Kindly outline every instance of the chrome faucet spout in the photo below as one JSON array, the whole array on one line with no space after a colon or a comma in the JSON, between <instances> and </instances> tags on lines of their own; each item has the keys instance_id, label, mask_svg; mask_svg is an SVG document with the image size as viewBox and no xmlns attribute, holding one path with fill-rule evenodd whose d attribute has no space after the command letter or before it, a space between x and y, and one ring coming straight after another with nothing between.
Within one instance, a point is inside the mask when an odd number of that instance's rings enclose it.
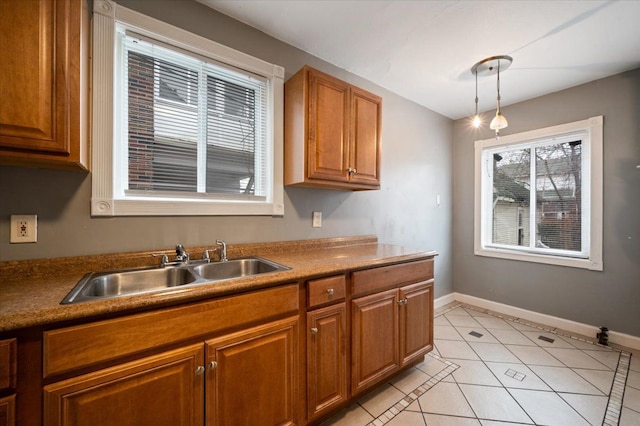
<instances>
[{"instance_id":1,"label":"chrome faucet spout","mask_svg":"<svg viewBox=\"0 0 640 426\"><path fill-rule=\"evenodd\" d=\"M220 260L221 262L225 262L228 260L227 257L227 245L225 241L221 240L216 240L216 244L221 246L220 251Z\"/></svg>"}]
</instances>

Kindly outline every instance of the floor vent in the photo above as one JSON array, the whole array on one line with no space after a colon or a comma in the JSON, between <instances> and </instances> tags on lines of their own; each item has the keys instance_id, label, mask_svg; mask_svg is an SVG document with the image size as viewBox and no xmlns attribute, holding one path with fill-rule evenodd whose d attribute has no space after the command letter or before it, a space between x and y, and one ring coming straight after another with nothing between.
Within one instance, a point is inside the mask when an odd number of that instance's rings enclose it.
<instances>
[{"instance_id":1,"label":"floor vent","mask_svg":"<svg viewBox=\"0 0 640 426\"><path fill-rule=\"evenodd\" d=\"M537 338L540 340L550 343L554 343L555 339L550 338L542 335L541 335Z\"/></svg>"}]
</instances>

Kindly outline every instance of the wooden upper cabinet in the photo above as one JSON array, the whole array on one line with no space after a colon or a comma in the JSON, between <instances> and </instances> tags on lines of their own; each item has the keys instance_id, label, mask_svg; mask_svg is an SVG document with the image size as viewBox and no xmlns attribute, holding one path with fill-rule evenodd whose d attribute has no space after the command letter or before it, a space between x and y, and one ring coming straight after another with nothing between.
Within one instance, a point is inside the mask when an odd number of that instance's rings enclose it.
<instances>
[{"instance_id":1,"label":"wooden upper cabinet","mask_svg":"<svg viewBox=\"0 0 640 426\"><path fill-rule=\"evenodd\" d=\"M349 131L349 86L345 83L329 76L311 71L309 88L310 98L309 106L307 175L309 179L322 179L343 182L348 182L347 168L349 163L348 135Z\"/></svg>"},{"instance_id":2,"label":"wooden upper cabinet","mask_svg":"<svg viewBox=\"0 0 640 426\"><path fill-rule=\"evenodd\" d=\"M86 0L0 0L0 68L2 75L0 86L0 164L76 169L87 170L89 161L88 144L88 9Z\"/></svg>"},{"instance_id":3,"label":"wooden upper cabinet","mask_svg":"<svg viewBox=\"0 0 640 426\"><path fill-rule=\"evenodd\" d=\"M350 190L380 189L380 134L382 99L377 96L324 73L305 66L285 83L285 185L291 185Z\"/></svg>"},{"instance_id":4,"label":"wooden upper cabinet","mask_svg":"<svg viewBox=\"0 0 640 426\"><path fill-rule=\"evenodd\" d=\"M352 129L350 135L351 139L350 160L351 167L355 170L350 176L350 182L375 186L380 185L379 172L380 150L379 140L381 105L381 98L357 88L352 88L351 103L351 123Z\"/></svg>"}]
</instances>

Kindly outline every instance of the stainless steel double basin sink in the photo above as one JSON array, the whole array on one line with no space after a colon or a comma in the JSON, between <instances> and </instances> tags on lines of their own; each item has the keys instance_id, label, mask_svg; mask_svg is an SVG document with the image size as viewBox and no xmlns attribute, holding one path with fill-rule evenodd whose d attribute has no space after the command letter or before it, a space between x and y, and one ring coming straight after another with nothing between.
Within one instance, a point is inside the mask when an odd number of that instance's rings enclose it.
<instances>
[{"instance_id":1,"label":"stainless steel double basin sink","mask_svg":"<svg viewBox=\"0 0 640 426\"><path fill-rule=\"evenodd\" d=\"M112 298L173 289L177 287L193 286L247 277L266 273L283 271L291 268L259 257L251 257L218 262L160 267L153 267L111 271L92 272L85 275L68 295L62 300L61 304L71 304L86 301Z\"/></svg>"}]
</instances>

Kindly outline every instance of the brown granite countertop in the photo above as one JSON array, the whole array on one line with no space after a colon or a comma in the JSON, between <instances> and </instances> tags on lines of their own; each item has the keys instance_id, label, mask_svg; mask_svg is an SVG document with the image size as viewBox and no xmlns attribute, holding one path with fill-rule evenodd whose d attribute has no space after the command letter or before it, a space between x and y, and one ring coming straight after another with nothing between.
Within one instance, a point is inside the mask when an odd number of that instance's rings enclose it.
<instances>
[{"instance_id":1,"label":"brown granite countertop","mask_svg":"<svg viewBox=\"0 0 640 426\"><path fill-rule=\"evenodd\" d=\"M290 270L219 282L158 292L66 305L59 304L86 272L156 264L158 260L151 257L149 252L128 253L112 255L0 262L0 333L22 328L52 324L77 319L129 312L228 295L319 276L382 265L432 257L435 253L378 243L376 236L364 236L254 244L228 245L228 258L258 255L290 267ZM187 248L194 260L200 257L205 248Z\"/></svg>"}]
</instances>

